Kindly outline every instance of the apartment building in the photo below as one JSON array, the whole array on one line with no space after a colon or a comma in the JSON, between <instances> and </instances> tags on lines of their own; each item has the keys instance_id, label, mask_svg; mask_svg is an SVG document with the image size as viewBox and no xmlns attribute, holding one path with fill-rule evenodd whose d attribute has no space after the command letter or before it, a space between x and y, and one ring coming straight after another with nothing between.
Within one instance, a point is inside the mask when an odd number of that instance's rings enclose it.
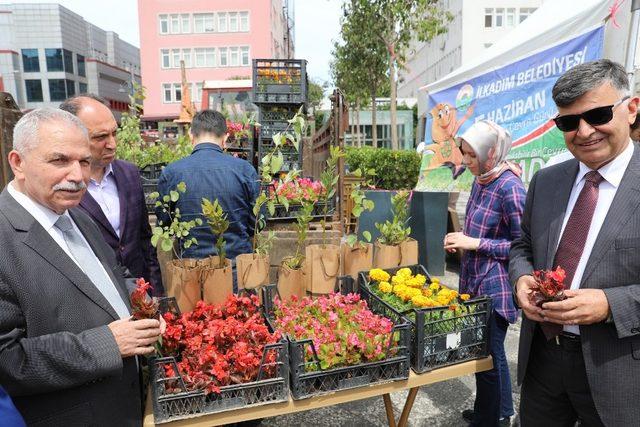
<instances>
[{"instance_id":1,"label":"apartment building","mask_svg":"<svg viewBox=\"0 0 640 427\"><path fill-rule=\"evenodd\" d=\"M174 119L179 115L182 92L180 63L184 63L187 79L191 89L192 99L198 109L203 103L203 86L206 81L251 80L251 66L253 58L293 58L293 1L283 0L219 0L215 2L204 0L145 0L138 2L143 83L147 90L147 97L144 103L144 121L156 122ZM214 87L204 92L214 96ZM212 101L204 104L213 106L217 103ZM244 102L251 102L243 95Z\"/></svg>"},{"instance_id":2,"label":"apartment building","mask_svg":"<svg viewBox=\"0 0 640 427\"><path fill-rule=\"evenodd\" d=\"M105 98L116 113L127 110L129 90L133 81L140 82L140 60L138 48L120 39L117 33L102 29L86 21L79 15L57 4L0 4L0 78L5 91L11 93L21 109L28 110L45 106L58 106L61 101L74 94L89 92L97 94Z\"/></svg>"}]
</instances>

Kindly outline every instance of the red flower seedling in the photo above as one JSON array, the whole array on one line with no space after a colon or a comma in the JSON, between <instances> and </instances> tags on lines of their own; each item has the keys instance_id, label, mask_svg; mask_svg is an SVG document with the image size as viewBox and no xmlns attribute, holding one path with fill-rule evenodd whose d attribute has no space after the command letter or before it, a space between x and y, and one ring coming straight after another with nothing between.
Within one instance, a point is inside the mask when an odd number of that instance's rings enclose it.
<instances>
[{"instance_id":1,"label":"red flower seedling","mask_svg":"<svg viewBox=\"0 0 640 427\"><path fill-rule=\"evenodd\" d=\"M564 281L566 277L566 273L561 267L557 267L555 271L551 270L538 270L534 271L533 275L537 285L531 289L533 289L532 297L533 301L537 306L541 306L543 303L551 301L561 301L567 298L564 293L565 288Z\"/></svg>"},{"instance_id":2,"label":"red flower seedling","mask_svg":"<svg viewBox=\"0 0 640 427\"><path fill-rule=\"evenodd\" d=\"M132 314L134 320L149 319L158 319L158 302L156 298L150 296L148 291L152 289L151 285L142 278L138 278L136 281L136 289L132 293L130 298L131 302Z\"/></svg>"}]
</instances>

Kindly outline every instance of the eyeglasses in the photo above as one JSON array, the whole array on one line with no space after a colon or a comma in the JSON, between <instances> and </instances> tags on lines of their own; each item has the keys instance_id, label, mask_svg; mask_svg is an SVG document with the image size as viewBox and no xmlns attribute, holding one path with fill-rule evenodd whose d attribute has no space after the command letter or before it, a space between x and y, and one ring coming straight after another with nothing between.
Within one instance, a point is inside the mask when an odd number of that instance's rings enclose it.
<instances>
[{"instance_id":1,"label":"eyeglasses","mask_svg":"<svg viewBox=\"0 0 640 427\"><path fill-rule=\"evenodd\" d=\"M614 104L606 106L599 107L577 114L558 116L553 119L557 127L563 132L570 132L574 131L579 127L580 119L584 119L590 126L598 126L603 125L611 121L613 117L613 110L623 102L630 98L629 96L625 96Z\"/></svg>"}]
</instances>

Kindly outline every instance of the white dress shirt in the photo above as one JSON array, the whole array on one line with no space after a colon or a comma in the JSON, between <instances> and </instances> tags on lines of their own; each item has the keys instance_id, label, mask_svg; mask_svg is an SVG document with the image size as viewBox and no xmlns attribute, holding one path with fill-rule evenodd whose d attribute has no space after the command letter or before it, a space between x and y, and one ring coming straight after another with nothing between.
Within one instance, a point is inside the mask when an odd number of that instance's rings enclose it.
<instances>
[{"instance_id":1,"label":"white dress shirt","mask_svg":"<svg viewBox=\"0 0 640 427\"><path fill-rule=\"evenodd\" d=\"M61 231L54 225L60 216L50 209L33 200L13 187L13 183L9 183L7 187L9 194L26 210L30 213L33 217L45 230L64 251L75 264L84 272L83 268L73 256L67 244ZM90 248L91 246L66 210L62 215L69 217L74 228L83 239ZM94 256L103 272L109 277L108 273L94 252Z\"/></svg>"},{"instance_id":2,"label":"white dress shirt","mask_svg":"<svg viewBox=\"0 0 640 427\"><path fill-rule=\"evenodd\" d=\"M604 179L599 186L598 199L585 244L584 248L571 283L570 289L578 289L580 285L585 268L596 240L619 186L623 176L632 157L634 150L634 145L631 140L628 145L622 153L621 153L609 163L597 170ZM560 236L561 238L571 213L585 182L584 176L592 170L580 161L577 176L571 192L564 218ZM564 326L564 330L575 334L580 334L579 327L575 325Z\"/></svg>"},{"instance_id":3,"label":"white dress shirt","mask_svg":"<svg viewBox=\"0 0 640 427\"><path fill-rule=\"evenodd\" d=\"M120 236L120 206L117 187L111 163L106 167L103 179L99 182L91 178L88 185L88 191L98 204L118 236Z\"/></svg>"}]
</instances>

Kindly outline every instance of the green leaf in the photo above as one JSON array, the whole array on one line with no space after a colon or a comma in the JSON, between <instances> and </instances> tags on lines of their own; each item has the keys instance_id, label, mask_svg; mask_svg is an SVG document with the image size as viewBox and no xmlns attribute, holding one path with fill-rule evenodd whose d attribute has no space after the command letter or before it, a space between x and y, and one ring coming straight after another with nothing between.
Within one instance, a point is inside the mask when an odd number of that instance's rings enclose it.
<instances>
[{"instance_id":1,"label":"green leaf","mask_svg":"<svg viewBox=\"0 0 640 427\"><path fill-rule=\"evenodd\" d=\"M364 237L367 242L371 242L372 236L370 232L366 230L362 232L362 236Z\"/></svg>"},{"instance_id":2,"label":"green leaf","mask_svg":"<svg viewBox=\"0 0 640 427\"><path fill-rule=\"evenodd\" d=\"M290 203L289 205L289 200L284 197L282 199L281 197L281 202L287 212L289 211Z\"/></svg>"},{"instance_id":3,"label":"green leaf","mask_svg":"<svg viewBox=\"0 0 640 427\"><path fill-rule=\"evenodd\" d=\"M150 193L148 197L151 199L157 199L159 197L159 193L157 191L153 191L155 192Z\"/></svg>"},{"instance_id":4,"label":"green leaf","mask_svg":"<svg viewBox=\"0 0 640 427\"><path fill-rule=\"evenodd\" d=\"M270 215L271 216L273 217L275 214L275 203L271 201L267 203L267 207Z\"/></svg>"},{"instance_id":5,"label":"green leaf","mask_svg":"<svg viewBox=\"0 0 640 427\"><path fill-rule=\"evenodd\" d=\"M177 184L177 190L182 193L186 192L186 183L181 181L181 182Z\"/></svg>"},{"instance_id":6,"label":"green leaf","mask_svg":"<svg viewBox=\"0 0 640 427\"><path fill-rule=\"evenodd\" d=\"M273 142L275 147L280 147L282 144L283 140L283 136L281 133L277 133L273 135Z\"/></svg>"},{"instance_id":7,"label":"green leaf","mask_svg":"<svg viewBox=\"0 0 640 427\"><path fill-rule=\"evenodd\" d=\"M163 198L163 202L168 203L172 200L171 199L169 195L164 195Z\"/></svg>"},{"instance_id":8,"label":"green leaf","mask_svg":"<svg viewBox=\"0 0 640 427\"><path fill-rule=\"evenodd\" d=\"M153 247L157 247L158 242L159 238L160 240L161 234L153 234L151 238L151 243Z\"/></svg>"},{"instance_id":9,"label":"green leaf","mask_svg":"<svg viewBox=\"0 0 640 427\"><path fill-rule=\"evenodd\" d=\"M347 236L346 242L349 246L353 248L357 242L357 237L355 234L351 234Z\"/></svg>"},{"instance_id":10,"label":"green leaf","mask_svg":"<svg viewBox=\"0 0 640 427\"><path fill-rule=\"evenodd\" d=\"M171 240L167 239L163 239L161 243L161 250L165 252L169 252L171 251L173 247L173 243Z\"/></svg>"},{"instance_id":11,"label":"green leaf","mask_svg":"<svg viewBox=\"0 0 640 427\"><path fill-rule=\"evenodd\" d=\"M359 218L363 211L363 208L360 206L354 206L352 210L352 215L357 218Z\"/></svg>"},{"instance_id":12,"label":"green leaf","mask_svg":"<svg viewBox=\"0 0 640 427\"><path fill-rule=\"evenodd\" d=\"M179 194L177 191L171 190L170 193L170 198L171 202L177 202L179 198Z\"/></svg>"},{"instance_id":13,"label":"green leaf","mask_svg":"<svg viewBox=\"0 0 640 427\"><path fill-rule=\"evenodd\" d=\"M275 173L281 170L284 160L282 153L278 151L277 155L272 157L270 168L272 173Z\"/></svg>"}]
</instances>

